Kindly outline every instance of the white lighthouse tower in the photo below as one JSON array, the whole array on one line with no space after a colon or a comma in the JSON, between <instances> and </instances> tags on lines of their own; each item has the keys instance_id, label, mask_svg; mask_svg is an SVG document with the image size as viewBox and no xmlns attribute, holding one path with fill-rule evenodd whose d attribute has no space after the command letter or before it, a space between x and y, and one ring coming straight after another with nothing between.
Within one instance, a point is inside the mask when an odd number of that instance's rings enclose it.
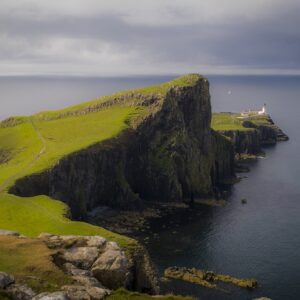
<instances>
[{"instance_id":1,"label":"white lighthouse tower","mask_svg":"<svg viewBox=\"0 0 300 300\"><path fill-rule=\"evenodd\" d=\"M258 111L258 114L261 115L266 115L267 113L266 108L266 104L264 104L262 108L262 110Z\"/></svg>"}]
</instances>

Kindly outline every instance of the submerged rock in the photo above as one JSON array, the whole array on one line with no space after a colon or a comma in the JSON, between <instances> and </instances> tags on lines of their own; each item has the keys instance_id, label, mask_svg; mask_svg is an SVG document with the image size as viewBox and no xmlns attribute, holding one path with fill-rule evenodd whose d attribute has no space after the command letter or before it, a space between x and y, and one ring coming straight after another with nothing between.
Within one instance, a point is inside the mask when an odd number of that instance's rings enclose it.
<instances>
[{"instance_id":1,"label":"submerged rock","mask_svg":"<svg viewBox=\"0 0 300 300\"><path fill-rule=\"evenodd\" d=\"M220 281L233 284L243 288L247 288L252 289L257 287L257 280L253 279L242 279L233 277L228 275L218 274L211 271L200 270L193 268L175 267L171 267L166 269L164 273L165 277L173 279L178 279L202 285L211 288L217 288L217 285L212 282Z\"/></svg>"}]
</instances>

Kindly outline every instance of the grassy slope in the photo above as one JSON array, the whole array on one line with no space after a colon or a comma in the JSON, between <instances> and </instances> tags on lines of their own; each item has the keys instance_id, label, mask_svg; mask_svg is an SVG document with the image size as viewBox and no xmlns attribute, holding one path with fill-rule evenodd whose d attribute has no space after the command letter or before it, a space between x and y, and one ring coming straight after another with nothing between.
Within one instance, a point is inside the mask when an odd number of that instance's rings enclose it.
<instances>
[{"instance_id":1,"label":"grassy slope","mask_svg":"<svg viewBox=\"0 0 300 300\"><path fill-rule=\"evenodd\" d=\"M64 217L66 210L65 204L45 196L40 196L28 198L21 198L7 193L6 189L17 179L25 175L35 173L51 167L63 156L105 139L115 136L127 126L125 122L137 108L131 107L112 107L92 114L65 118L49 121L43 121L33 116L17 126L0 128L0 147L10 152L11 158L8 162L0 165L0 188L2 192L0 196L0 228L15 230L32 237L37 235L41 232L47 232L59 234L99 234L117 241L123 245L131 242L131 240L112 233L101 228L79 222L73 222Z\"/></svg>"},{"instance_id":2,"label":"grassy slope","mask_svg":"<svg viewBox=\"0 0 300 300\"><path fill-rule=\"evenodd\" d=\"M163 96L172 86L191 86L202 76L191 74L161 85L123 92L111 96L107 96L61 110L44 112L28 117L14 117L0 123L0 148L10 159L0 164L0 228L14 230L31 237L37 236L41 231L58 234L79 234L83 235L98 234L116 241L124 246L131 245L132 240L112 233L101 228L80 222L74 222L67 219L64 215L66 208L65 204L45 196L40 196L28 198L23 198L8 194L7 190L19 178L50 168L62 157L96 143L117 135L128 126L130 120L138 115L143 115L147 113L146 109L136 105L126 105L126 103L110 106L87 113L83 111L89 108L93 109L97 104L109 101L120 96L134 97L132 93L148 95L154 94Z\"/></svg>"}]
</instances>

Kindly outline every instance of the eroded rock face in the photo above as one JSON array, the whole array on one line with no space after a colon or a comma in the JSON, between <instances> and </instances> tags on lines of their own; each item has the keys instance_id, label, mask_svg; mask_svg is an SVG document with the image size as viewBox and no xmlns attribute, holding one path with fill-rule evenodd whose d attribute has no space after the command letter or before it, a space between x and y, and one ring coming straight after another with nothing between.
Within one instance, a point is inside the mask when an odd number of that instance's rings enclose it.
<instances>
[{"instance_id":1,"label":"eroded rock face","mask_svg":"<svg viewBox=\"0 0 300 300\"><path fill-rule=\"evenodd\" d=\"M15 280L13 276L4 272L0 272L0 288L3 289L7 287L11 284L15 282Z\"/></svg>"},{"instance_id":2,"label":"eroded rock face","mask_svg":"<svg viewBox=\"0 0 300 300\"><path fill-rule=\"evenodd\" d=\"M95 278L96 278L105 286L112 289L115 289L121 286L128 286L132 280L132 275L129 270L129 262L124 252L114 243L108 242L103 252L94 263L91 270Z\"/></svg>"},{"instance_id":3,"label":"eroded rock face","mask_svg":"<svg viewBox=\"0 0 300 300\"><path fill-rule=\"evenodd\" d=\"M235 130L219 131L224 135L230 138L234 147L235 152L238 154L242 154L259 155L263 153L262 146L267 145L273 145L281 141L287 141L289 138L279 127L275 125L272 119L269 116L266 120L266 124L257 125L250 121L244 121L242 125L246 128L250 128L253 130L245 131Z\"/></svg>"}]
</instances>

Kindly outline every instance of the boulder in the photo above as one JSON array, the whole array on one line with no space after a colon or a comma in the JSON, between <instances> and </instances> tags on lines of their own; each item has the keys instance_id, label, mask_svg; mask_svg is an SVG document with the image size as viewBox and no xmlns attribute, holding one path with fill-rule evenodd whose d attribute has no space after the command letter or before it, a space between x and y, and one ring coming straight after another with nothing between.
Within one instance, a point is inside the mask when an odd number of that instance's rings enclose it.
<instances>
[{"instance_id":1,"label":"boulder","mask_svg":"<svg viewBox=\"0 0 300 300\"><path fill-rule=\"evenodd\" d=\"M88 270L86 270L80 269L76 267L72 264L68 262L69 263L64 263L63 266L62 266L66 273L67 273L74 276L92 276L92 272Z\"/></svg>"},{"instance_id":2,"label":"boulder","mask_svg":"<svg viewBox=\"0 0 300 300\"><path fill-rule=\"evenodd\" d=\"M69 298L66 292L58 291L59 292L49 293L47 292L39 294L33 298L31 299L34 300L73 300Z\"/></svg>"},{"instance_id":3,"label":"boulder","mask_svg":"<svg viewBox=\"0 0 300 300\"><path fill-rule=\"evenodd\" d=\"M69 262L78 267L84 269L89 269L98 257L100 250L96 247L75 247L64 251L59 255L62 260L66 262Z\"/></svg>"},{"instance_id":4,"label":"boulder","mask_svg":"<svg viewBox=\"0 0 300 300\"><path fill-rule=\"evenodd\" d=\"M82 285L86 286L97 287L103 288L102 284L94 277L89 276L85 276L77 275L72 277L75 281Z\"/></svg>"},{"instance_id":5,"label":"boulder","mask_svg":"<svg viewBox=\"0 0 300 300\"><path fill-rule=\"evenodd\" d=\"M73 285L66 285L68 286L63 286L62 288L67 294L70 300L99 300L103 299L108 295L110 294L110 291L106 289L97 287L91 287L83 286L77 285L79 286Z\"/></svg>"},{"instance_id":6,"label":"boulder","mask_svg":"<svg viewBox=\"0 0 300 300\"><path fill-rule=\"evenodd\" d=\"M16 300L31 300L36 294L31 288L26 285L18 284L10 284L6 289L7 294L13 299Z\"/></svg>"},{"instance_id":7,"label":"boulder","mask_svg":"<svg viewBox=\"0 0 300 300\"><path fill-rule=\"evenodd\" d=\"M102 288L96 287L87 287L87 291L90 296L92 300L99 300L103 299L111 293L110 290Z\"/></svg>"},{"instance_id":8,"label":"boulder","mask_svg":"<svg viewBox=\"0 0 300 300\"><path fill-rule=\"evenodd\" d=\"M69 298L69 299L74 300L90 300L90 297L86 290L87 289L83 286L77 285L66 285L68 286L63 286L62 289L63 290L65 291Z\"/></svg>"},{"instance_id":9,"label":"boulder","mask_svg":"<svg viewBox=\"0 0 300 300\"><path fill-rule=\"evenodd\" d=\"M117 288L126 286L130 279L129 262L124 252L119 248L117 244L112 242L108 242L106 247L104 251L94 263L92 267L92 272L95 278L96 278L105 286L112 289L117 289Z\"/></svg>"},{"instance_id":10,"label":"boulder","mask_svg":"<svg viewBox=\"0 0 300 300\"><path fill-rule=\"evenodd\" d=\"M89 236L91 237L87 237L87 246L92 247L102 248L106 243L106 239L102 237L98 236Z\"/></svg>"},{"instance_id":11,"label":"boulder","mask_svg":"<svg viewBox=\"0 0 300 300\"><path fill-rule=\"evenodd\" d=\"M4 272L0 272L0 288L3 289L7 287L11 284L15 282L15 280L13 276L8 274Z\"/></svg>"},{"instance_id":12,"label":"boulder","mask_svg":"<svg viewBox=\"0 0 300 300\"><path fill-rule=\"evenodd\" d=\"M15 231L6 230L0 229L0 237L1 235L4 236L20 236L20 233L19 233Z\"/></svg>"},{"instance_id":13,"label":"boulder","mask_svg":"<svg viewBox=\"0 0 300 300\"><path fill-rule=\"evenodd\" d=\"M66 249L74 247L94 247L99 248L99 249L104 247L106 243L106 239L102 237L98 236L82 236L70 235L62 236L52 235L47 233L39 234L39 238L45 241L48 247L53 249L58 248L64 248Z\"/></svg>"}]
</instances>

